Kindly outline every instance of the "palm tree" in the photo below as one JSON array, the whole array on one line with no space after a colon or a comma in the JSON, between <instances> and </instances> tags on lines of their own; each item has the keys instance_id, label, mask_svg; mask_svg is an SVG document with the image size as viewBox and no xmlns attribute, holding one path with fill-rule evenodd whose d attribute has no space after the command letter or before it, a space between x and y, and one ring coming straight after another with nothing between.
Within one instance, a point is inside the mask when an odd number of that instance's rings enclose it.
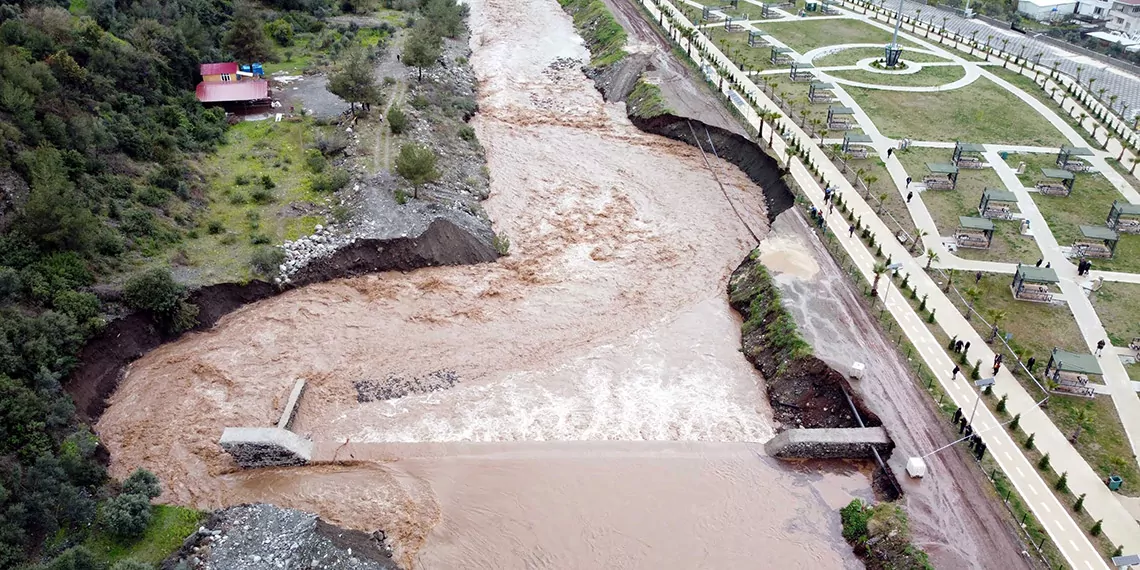
<instances>
[{"instance_id":1,"label":"palm tree","mask_svg":"<svg viewBox=\"0 0 1140 570\"><path fill-rule=\"evenodd\" d=\"M1115 94L1113 95L1112 95L1108 98L1110 103L1110 110L1111 110L1115 111L1117 101L1119 96Z\"/></svg>"},{"instance_id":2,"label":"palm tree","mask_svg":"<svg viewBox=\"0 0 1140 570\"><path fill-rule=\"evenodd\" d=\"M1083 70L1083 66L1077 66L1076 69L1076 80L1079 85L1081 78L1081 74Z\"/></svg>"},{"instance_id":3,"label":"palm tree","mask_svg":"<svg viewBox=\"0 0 1140 570\"><path fill-rule=\"evenodd\" d=\"M777 125L777 121L781 119L781 114L777 111L767 111L766 113L770 122L769 137L769 147L771 148L774 143L774 136Z\"/></svg>"},{"instance_id":4,"label":"palm tree","mask_svg":"<svg viewBox=\"0 0 1140 570\"><path fill-rule=\"evenodd\" d=\"M874 276L871 292L872 297L876 297L879 293L877 288L882 274L886 272L887 268L885 264L881 262L877 262L872 269Z\"/></svg>"},{"instance_id":5,"label":"palm tree","mask_svg":"<svg viewBox=\"0 0 1140 570\"><path fill-rule=\"evenodd\" d=\"M919 243L920 244L923 237L924 237L930 234L922 229L917 229L915 237L909 250L912 254L915 250Z\"/></svg>"},{"instance_id":6,"label":"palm tree","mask_svg":"<svg viewBox=\"0 0 1140 570\"><path fill-rule=\"evenodd\" d=\"M994 309L987 310L987 315L991 320L992 326L991 335L987 342L991 343L995 341L998 335L1000 322L1006 318L1007 314L1005 311Z\"/></svg>"},{"instance_id":7,"label":"palm tree","mask_svg":"<svg viewBox=\"0 0 1140 570\"><path fill-rule=\"evenodd\" d=\"M886 193L882 193L878 196L879 204L878 208L877 213L881 214L883 209L885 205L885 200L890 196Z\"/></svg>"},{"instance_id":8,"label":"palm tree","mask_svg":"<svg viewBox=\"0 0 1140 570\"><path fill-rule=\"evenodd\" d=\"M1057 74L1059 70L1060 61L1054 61L1052 65L1053 70L1051 74L1051 77L1056 78Z\"/></svg>"},{"instance_id":9,"label":"palm tree","mask_svg":"<svg viewBox=\"0 0 1140 570\"><path fill-rule=\"evenodd\" d=\"M859 192L858 183L863 180L863 176L865 175L866 171L862 168L857 168L855 173L856 175L856 189L858 194L859 193L861 197L863 194Z\"/></svg>"},{"instance_id":10,"label":"palm tree","mask_svg":"<svg viewBox=\"0 0 1140 570\"><path fill-rule=\"evenodd\" d=\"M1002 44L1003 64L1003 68L1005 68L1008 61L1008 55L1007 48L1009 40L1004 38L1001 40Z\"/></svg>"},{"instance_id":11,"label":"palm tree","mask_svg":"<svg viewBox=\"0 0 1140 570\"><path fill-rule=\"evenodd\" d=\"M1075 430L1069 440L1074 444L1076 444L1083 430L1088 424L1091 417L1087 406L1079 409L1076 412L1072 417L1076 426Z\"/></svg>"},{"instance_id":12,"label":"palm tree","mask_svg":"<svg viewBox=\"0 0 1140 570\"><path fill-rule=\"evenodd\" d=\"M964 292L964 293L968 300L965 315L966 320L969 321L972 315L973 309L976 305L978 300L982 297L982 291L976 287L971 287Z\"/></svg>"},{"instance_id":13,"label":"palm tree","mask_svg":"<svg viewBox=\"0 0 1140 570\"><path fill-rule=\"evenodd\" d=\"M931 249L927 249L926 252L927 261L926 268L928 270L930 269L933 262L939 260L939 254L935 250Z\"/></svg>"}]
</instances>

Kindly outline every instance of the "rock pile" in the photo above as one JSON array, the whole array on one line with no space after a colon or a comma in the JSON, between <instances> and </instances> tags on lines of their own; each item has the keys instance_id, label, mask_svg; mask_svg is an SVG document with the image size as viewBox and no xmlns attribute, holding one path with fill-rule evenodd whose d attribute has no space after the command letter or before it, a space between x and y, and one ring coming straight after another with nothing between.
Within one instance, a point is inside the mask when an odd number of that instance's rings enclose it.
<instances>
[{"instance_id":1,"label":"rock pile","mask_svg":"<svg viewBox=\"0 0 1140 570\"><path fill-rule=\"evenodd\" d=\"M391 549L385 545L383 531L370 534L342 529L327 524L311 513L264 504L253 504L233 507L215 512L208 523L185 540L182 548L163 563L163 570L253 570L272 569L295 570L325 569L332 570L393 570L399 568L391 559Z\"/></svg>"},{"instance_id":2,"label":"rock pile","mask_svg":"<svg viewBox=\"0 0 1140 570\"><path fill-rule=\"evenodd\" d=\"M438 370L423 376L407 378L390 374L384 380L374 379L362 379L353 383L358 395L357 399L360 403L381 400L387 400L399 398L412 394L427 393L451 388L460 382L458 374L452 370Z\"/></svg>"},{"instance_id":3,"label":"rock pile","mask_svg":"<svg viewBox=\"0 0 1140 570\"><path fill-rule=\"evenodd\" d=\"M295 241L285 241L281 247L285 254L285 258L279 268L280 274L274 281L279 284L289 283L292 275L313 261L327 257L343 247L352 244L356 239L356 235L338 232L335 225L331 224L327 227L316 225L313 235L302 237Z\"/></svg>"}]
</instances>

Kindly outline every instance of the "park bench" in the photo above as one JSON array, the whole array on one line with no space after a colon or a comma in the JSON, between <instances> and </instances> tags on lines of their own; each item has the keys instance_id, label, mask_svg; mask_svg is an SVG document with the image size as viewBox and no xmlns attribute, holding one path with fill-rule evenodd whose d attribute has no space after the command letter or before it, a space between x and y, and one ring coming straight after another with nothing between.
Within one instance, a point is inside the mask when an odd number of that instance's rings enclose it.
<instances>
[{"instance_id":1,"label":"park bench","mask_svg":"<svg viewBox=\"0 0 1140 570\"><path fill-rule=\"evenodd\" d=\"M1117 221L1116 231L1127 233L1140 233L1140 220L1132 219L1121 219Z\"/></svg>"},{"instance_id":2,"label":"park bench","mask_svg":"<svg viewBox=\"0 0 1140 570\"><path fill-rule=\"evenodd\" d=\"M927 176L923 178L923 185L928 189L941 189L948 190L953 189L953 185L951 181L941 176Z\"/></svg>"},{"instance_id":3,"label":"park bench","mask_svg":"<svg viewBox=\"0 0 1140 570\"><path fill-rule=\"evenodd\" d=\"M964 248L985 249L989 248L989 240L984 236L976 234L963 232L957 234L955 237L958 247Z\"/></svg>"},{"instance_id":4,"label":"park bench","mask_svg":"<svg viewBox=\"0 0 1140 570\"><path fill-rule=\"evenodd\" d=\"M1074 252L1079 256L1101 258L1111 258L1113 254L1109 248L1101 243L1079 242L1075 242L1073 246Z\"/></svg>"},{"instance_id":5,"label":"park bench","mask_svg":"<svg viewBox=\"0 0 1140 570\"><path fill-rule=\"evenodd\" d=\"M1052 294L1049 292L1048 287L1042 285L1026 284L1023 289L1017 297L1018 299L1035 301L1048 302L1052 302Z\"/></svg>"},{"instance_id":6,"label":"park bench","mask_svg":"<svg viewBox=\"0 0 1140 570\"><path fill-rule=\"evenodd\" d=\"M1034 186L1040 193L1048 195L1054 195L1067 196L1069 193L1068 189L1062 184L1049 182L1039 182Z\"/></svg>"},{"instance_id":7,"label":"park bench","mask_svg":"<svg viewBox=\"0 0 1140 570\"><path fill-rule=\"evenodd\" d=\"M980 169L985 168L985 163L977 157L969 156L964 156L959 158L956 165L960 168L971 169Z\"/></svg>"},{"instance_id":8,"label":"park bench","mask_svg":"<svg viewBox=\"0 0 1140 570\"><path fill-rule=\"evenodd\" d=\"M851 146L847 152L854 159L864 159L869 156L869 152L867 148L863 147L859 147Z\"/></svg>"},{"instance_id":9,"label":"park bench","mask_svg":"<svg viewBox=\"0 0 1140 570\"><path fill-rule=\"evenodd\" d=\"M851 121L844 119L839 119L833 118L829 124L828 123L828 128L832 130L849 130L852 128Z\"/></svg>"},{"instance_id":10,"label":"park bench","mask_svg":"<svg viewBox=\"0 0 1140 570\"><path fill-rule=\"evenodd\" d=\"M982 214L983 217L993 219L1012 220L1013 216L1011 209L1006 206L989 206Z\"/></svg>"},{"instance_id":11,"label":"park bench","mask_svg":"<svg viewBox=\"0 0 1140 570\"><path fill-rule=\"evenodd\" d=\"M1089 169L1090 167L1088 164L1081 161L1066 161L1063 166L1064 169L1073 172L1083 172Z\"/></svg>"}]
</instances>

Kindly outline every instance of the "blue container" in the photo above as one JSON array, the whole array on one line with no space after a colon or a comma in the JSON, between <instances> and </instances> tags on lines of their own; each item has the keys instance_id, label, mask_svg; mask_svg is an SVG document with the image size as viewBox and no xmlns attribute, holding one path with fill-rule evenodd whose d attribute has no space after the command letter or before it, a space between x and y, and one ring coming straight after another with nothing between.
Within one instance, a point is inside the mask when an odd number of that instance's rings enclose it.
<instances>
[{"instance_id":1,"label":"blue container","mask_svg":"<svg viewBox=\"0 0 1140 570\"><path fill-rule=\"evenodd\" d=\"M248 73L251 72L251 67L249 64L245 64L240 66L240 71Z\"/></svg>"},{"instance_id":2,"label":"blue container","mask_svg":"<svg viewBox=\"0 0 1140 570\"><path fill-rule=\"evenodd\" d=\"M252 63L252 73L256 76L260 77L264 75L263 67L261 63Z\"/></svg>"},{"instance_id":3,"label":"blue container","mask_svg":"<svg viewBox=\"0 0 1140 570\"><path fill-rule=\"evenodd\" d=\"M1107 483L1109 489L1115 491L1121 487L1123 480L1120 476L1113 475L1108 478Z\"/></svg>"}]
</instances>

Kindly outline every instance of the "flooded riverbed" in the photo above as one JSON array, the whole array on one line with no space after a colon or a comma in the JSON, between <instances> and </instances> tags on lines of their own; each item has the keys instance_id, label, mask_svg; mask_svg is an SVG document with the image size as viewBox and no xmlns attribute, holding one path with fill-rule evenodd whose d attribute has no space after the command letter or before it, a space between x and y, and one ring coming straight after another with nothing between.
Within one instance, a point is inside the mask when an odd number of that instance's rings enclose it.
<instances>
[{"instance_id":1,"label":"flooded riverbed","mask_svg":"<svg viewBox=\"0 0 1140 570\"><path fill-rule=\"evenodd\" d=\"M553 0L479 0L472 3L472 63L480 80L480 114L473 120L490 166L492 195L485 205L498 230L512 238L512 254L498 263L354 278L307 287L249 306L222 319L214 329L159 348L133 364L96 428L112 454L112 473L120 477L140 465L156 471L167 487L163 500L205 507L262 500L314 511L339 524L364 530L386 529L403 564L431 568L695 567L738 567L766 556L794 561L793 566L837 567L847 548L837 536L837 506L868 487L863 475L797 475L758 454L773 430L760 378L739 352L739 322L723 298L727 276L754 245L745 222L761 235L767 229L761 190L727 162L712 162L744 221L737 217L696 149L635 130L619 106L606 105L577 67L588 58L567 17ZM224 426L272 425L297 378L310 381L293 429L314 439L324 457L351 464L239 473L215 445ZM435 377L455 386L389 400L361 402L355 383L431 385Z\"/></svg>"}]
</instances>

